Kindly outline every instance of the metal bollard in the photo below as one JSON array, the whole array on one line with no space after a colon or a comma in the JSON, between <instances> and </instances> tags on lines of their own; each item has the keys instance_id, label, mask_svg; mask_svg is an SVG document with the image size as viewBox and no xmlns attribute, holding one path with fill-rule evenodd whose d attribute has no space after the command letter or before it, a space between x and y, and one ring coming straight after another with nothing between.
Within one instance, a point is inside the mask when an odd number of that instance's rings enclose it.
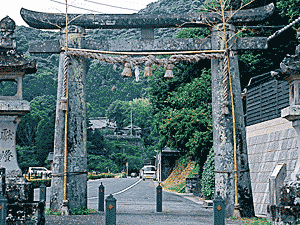
<instances>
[{"instance_id":1,"label":"metal bollard","mask_svg":"<svg viewBox=\"0 0 300 225\"><path fill-rule=\"evenodd\" d=\"M225 200L220 196L220 192L218 191L213 201L213 207L214 221L214 225L225 225Z\"/></svg>"},{"instance_id":2,"label":"metal bollard","mask_svg":"<svg viewBox=\"0 0 300 225\"><path fill-rule=\"evenodd\" d=\"M0 225L6 225L6 221L7 211L8 200L3 196L0 193Z\"/></svg>"},{"instance_id":3,"label":"metal bollard","mask_svg":"<svg viewBox=\"0 0 300 225\"><path fill-rule=\"evenodd\" d=\"M46 187L43 183L40 187L40 202L46 202Z\"/></svg>"},{"instance_id":4,"label":"metal bollard","mask_svg":"<svg viewBox=\"0 0 300 225\"><path fill-rule=\"evenodd\" d=\"M162 212L162 187L160 186L160 182L156 189L156 212Z\"/></svg>"},{"instance_id":5,"label":"metal bollard","mask_svg":"<svg viewBox=\"0 0 300 225\"><path fill-rule=\"evenodd\" d=\"M116 225L116 200L111 193L106 199L106 214L105 219L106 221L106 225Z\"/></svg>"},{"instance_id":6,"label":"metal bollard","mask_svg":"<svg viewBox=\"0 0 300 225\"><path fill-rule=\"evenodd\" d=\"M104 211L104 191L105 189L101 181L101 185L99 187L98 202L98 211Z\"/></svg>"}]
</instances>

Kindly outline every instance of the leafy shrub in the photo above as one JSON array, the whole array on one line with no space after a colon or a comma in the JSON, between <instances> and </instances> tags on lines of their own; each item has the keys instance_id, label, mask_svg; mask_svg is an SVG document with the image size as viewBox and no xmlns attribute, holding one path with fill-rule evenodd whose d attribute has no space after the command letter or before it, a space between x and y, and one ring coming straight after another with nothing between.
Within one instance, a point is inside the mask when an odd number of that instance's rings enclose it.
<instances>
[{"instance_id":1,"label":"leafy shrub","mask_svg":"<svg viewBox=\"0 0 300 225\"><path fill-rule=\"evenodd\" d=\"M205 161L204 170L202 176L202 194L208 199L213 199L215 183L215 176L214 172L215 168L214 159L214 152L212 148L211 149L206 162Z\"/></svg>"},{"instance_id":2,"label":"leafy shrub","mask_svg":"<svg viewBox=\"0 0 300 225\"><path fill-rule=\"evenodd\" d=\"M53 211L49 208L45 208L45 215L49 215L60 216L61 212L59 211Z\"/></svg>"},{"instance_id":3,"label":"leafy shrub","mask_svg":"<svg viewBox=\"0 0 300 225\"><path fill-rule=\"evenodd\" d=\"M108 178L114 178L115 176L115 174L109 173L104 173L98 174L88 173L87 177L88 181L89 179L93 179Z\"/></svg>"},{"instance_id":4,"label":"leafy shrub","mask_svg":"<svg viewBox=\"0 0 300 225\"><path fill-rule=\"evenodd\" d=\"M35 179L27 180L33 184L33 188L39 188L43 183L46 187L50 187L51 185L51 179L49 178L47 179Z\"/></svg>"},{"instance_id":5,"label":"leafy shrub","mask_svg":"<svg viewBox=\"0 0 300 225\"><path fill-rule=\"evenodd\" d=\"M87 215L91 213L91 212L95 212L96 211L95 209L91 209L83 207L77 207L72 210L70 209L69 211L71 216L72 215ZM45 214L48 215L60 216L61 214L61 212L59 211L53 211L49 208L45 208Z\"/></svg>"},{"instance_id":6,"label":"leafy shrub","mask_svg":"<svg viewBox=\"0 0 300 225\"><path fill-rule=\"evenodd\" d=\"M72 211L72 209L69 210L71 216L72 215L88 215L91 211L92 213L92 210L84 207L85 206L81 207L77 206L79 207L75 207Z\"/></svg>"}]
</instances>

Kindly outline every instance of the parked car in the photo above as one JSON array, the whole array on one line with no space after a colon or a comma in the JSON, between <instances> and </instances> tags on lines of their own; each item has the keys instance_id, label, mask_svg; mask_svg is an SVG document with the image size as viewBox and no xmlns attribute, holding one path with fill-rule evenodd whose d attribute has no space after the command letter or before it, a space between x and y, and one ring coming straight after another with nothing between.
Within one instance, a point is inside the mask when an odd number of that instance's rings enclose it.
<instances>
[{"instance_id":1,"label":"parked car","mask_svg":"<svg viewBox=\"0 0 300 225\"><path fill-rule=\"evenodd\" d=\"M144 179L143 180L147 179L151 179L156 180L156 170L155 166L154 166L149 165L145 166L141 169L140 174L140 178Z\"/></svg>"},{"instance_id":2,"label":"parked car","mask_svg":"<svg viewBox=\"0 0 300 225\"><path fill-rule=\"evenodd\" d=\"M132 174L131 172L131 178L133 178L137 177L137 175L134 171Z\"/></svg>"},{"instance_id":3,"label":"parked car","mask_svg":"<svg viewBox=\"0 0 300 225\"><path fill-rule=\"evenodd\" d=\"M28 174L32 175L37 174L35 175L41 176L43 174L49 175L52 174L52 171L47 169L44 167L29 167Z\"/></svg>"}]
</instances>

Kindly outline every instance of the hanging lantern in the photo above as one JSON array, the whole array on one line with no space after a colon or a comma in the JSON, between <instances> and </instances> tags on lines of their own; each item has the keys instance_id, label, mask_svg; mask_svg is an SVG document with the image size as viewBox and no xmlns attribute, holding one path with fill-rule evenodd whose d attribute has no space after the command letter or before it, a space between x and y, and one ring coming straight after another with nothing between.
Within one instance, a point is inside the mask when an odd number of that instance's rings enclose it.
<instances>
[{"instance_id":1,"label":"hanging lantern","mask_svg":"<svg viewBox=\"0 0 300 225\"><path fill-rule=\"evenodd\" d=\"M152 76L152 70L151 66L152 66L150 61L146 61L145 66L145 68L144 77L151 76Z\"/></svg>"},{"instance_id":2,"label":"hanging lantern","mask_svg":"<svg viewBox=\"0 0 300 225\"><path fill-rule=\"evenodd\" d=\"M124 69L121 75L125 77L131 77L131 70L130 63L125 63Z\"/></svg>"},{"instance_id":3,"label":"hanging lantern","mask_svg":"<svg viewBox=\"0 0 300 225\"><path fill-rule=\"evenodd\" d=\"M169 79L174 78L172 68L173 70L174 66L173 64L166 64L165 66L166 72L164 77Z\"/></svg>"}]
</instances>

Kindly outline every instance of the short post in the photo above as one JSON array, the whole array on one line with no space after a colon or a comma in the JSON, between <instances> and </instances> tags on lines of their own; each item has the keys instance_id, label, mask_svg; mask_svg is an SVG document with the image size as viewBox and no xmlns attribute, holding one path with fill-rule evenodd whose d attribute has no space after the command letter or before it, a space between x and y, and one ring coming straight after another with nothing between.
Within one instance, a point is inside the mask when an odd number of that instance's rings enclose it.
<instances>
[{"instance_id":1,"label":"short post","mask_svg":"<svg viewBox=\"0 0 300 225\"><path fill-rule=\"evenodd\" d=\"M37 224L40 225L44 225L45 223L45 203L46 205L45 201L40 201L38 205L38 220Z\"/></svg>"},{"instance_id":2,"label":"short post","mask_svg":"<svg viewBox=\"0 0 300 225\"><path fill-rule=\"evenodd\" d=\"M106 225L116 225L116 200L111 193L106 199L106 214L105 219L106 221Z\"/></svg>"},{"instance_id":3,"label":"short post","mask_svg":"<svg viewBox=\"0 0 300 225\"><path fill-rule=\"evenodd\" d=\"M104 211L104 189L105 189L102 183L102 181L99 187L98 202L98 211Z\"/></svg>"},{"instance_id":4,"label":"short post","mask_svg":"<svg viewBox=\"0 0 300 225\"><path fill-rule=\"evenodd\" d=\"M40 202L46 202L46 187L43 183L40 187Z\"/></svg>"},{"instance_id":5,"label":"short post","mask_svg":"<svg viewBox=\"0 0 300 225\"><path fill-rule=\"evenodd\" d=\"M225 200L220 196L220 192L218 191L213 201L213 209L214 221L214 225L225 225Z\"/></svg>"},{"instance_id":6,"label":"short post","mask_svg":"<svg viewBox=\"0 0 300 225\"><path fill-rule=\"evenodd\" d=\"M6 176L5 171L6 170L3 166L3 168L0 168L0 174L1 178L0 179L1 185L0 189L1 187L1 193L4 197L5 196L6 182L5 184L6 180Z\"/></svg>"},{"instance_id":7,"label":"short post","mask_svg":"<svg viewBox=\"0 0 300 225\"><path fill-rule=\"evenodd\" d=\"M162 187L160 186L160 182L156 188L156 212L162 212Z\"/></svg>"},{"instance_id":8,"label":"short post","mask_svg":"<svg viewBox=\"0 0 300 225\"><path fill-rule=\"evenodd\" d=\"M6 225L7 207L8 201L1 193L0 195L0 225Z\"/></svg>"}]
</instances>

